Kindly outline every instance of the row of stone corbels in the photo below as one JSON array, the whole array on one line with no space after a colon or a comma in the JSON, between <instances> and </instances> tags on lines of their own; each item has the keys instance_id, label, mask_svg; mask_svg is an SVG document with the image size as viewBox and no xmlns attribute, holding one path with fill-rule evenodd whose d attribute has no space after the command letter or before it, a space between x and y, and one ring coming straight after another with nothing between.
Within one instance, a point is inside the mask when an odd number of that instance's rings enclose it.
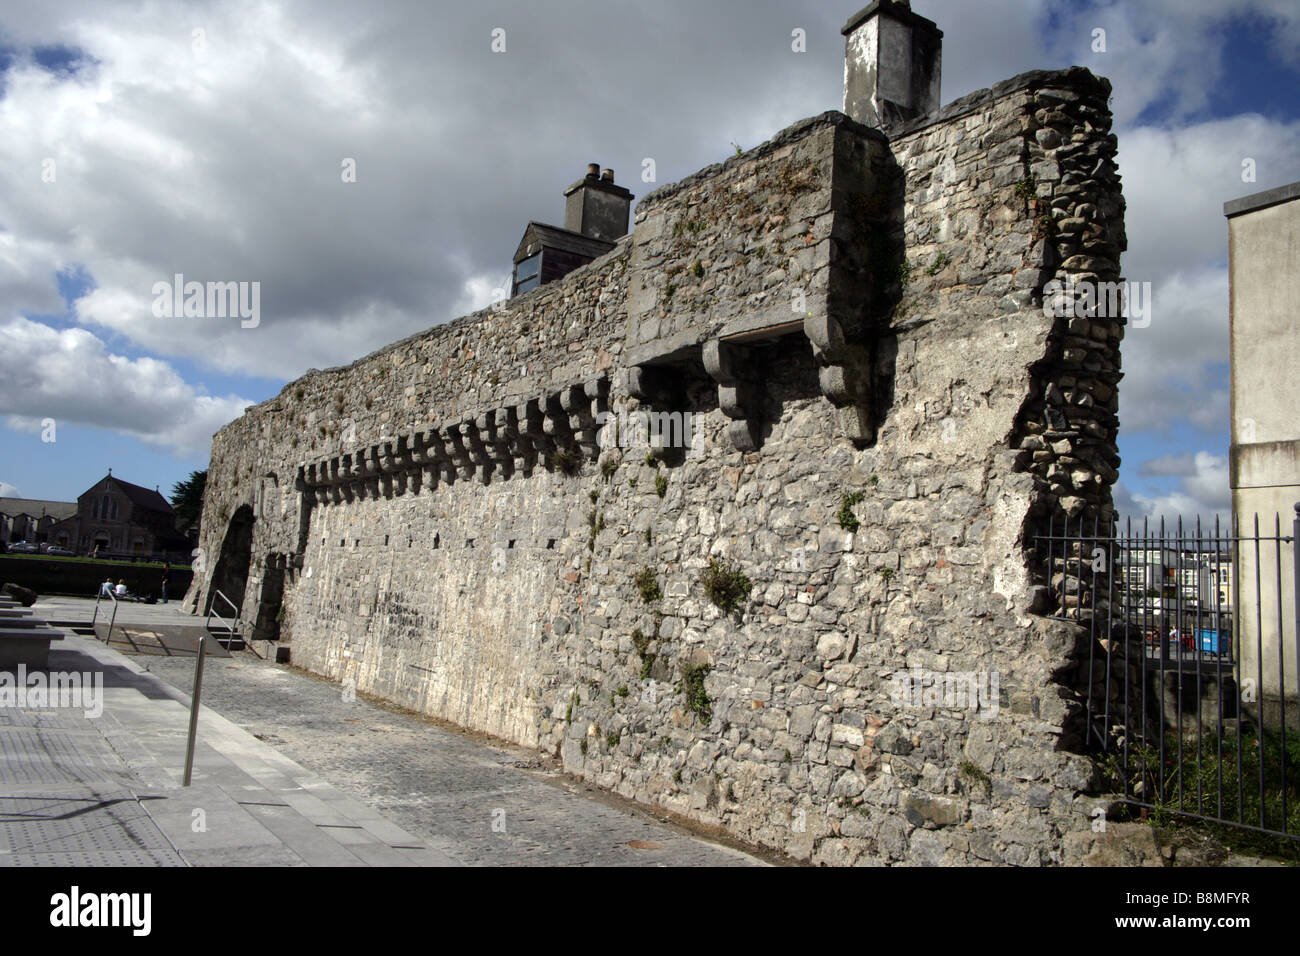
<instances>
[{"instance_id":1,"label":"row of stone corbels","mask_svg":"<svg viewBox=\"0 0 1300 956\"><path fill-rule=\"evenodd\" d=\"M555 467L554 452L572 453L593 460L598 456L597 422L608 403L609 379L602 376L517 405L490 410L457 423L400 436L395 440L299 467L296 485L300 491L313 493L317 504L325 505L436 490L439 484L476 478L488 485L494 474L505 480L515 474L530 475L540 461L548 467Z\"/></svg>"},{"instance_id":2,"label":"row of stone corbels","mask_svg":"<svg viewBox=\"0 0 1300 956\"><path fill-rule=\"evenodd\" d=\"M847 341L841 323L831 315L805 318L804 328L819 366L819 382L824 395L838 411L841 434L855 442L869 442L874 435L870 412L871 386L871 354L868 346ZM731 422L726 433L731 445L740 452L757 451L762 441L763 384L750 349L744 344L714 338L703 345L702 356L705 371L717 383L719 408ZM672 376L666 369L649 366L636 366L629 372L629 393L645 403L674 405L682 399L671 384ZM654 446L652 441L651 453L661 458L668 449Z\"/></svg>"}]
</instances>

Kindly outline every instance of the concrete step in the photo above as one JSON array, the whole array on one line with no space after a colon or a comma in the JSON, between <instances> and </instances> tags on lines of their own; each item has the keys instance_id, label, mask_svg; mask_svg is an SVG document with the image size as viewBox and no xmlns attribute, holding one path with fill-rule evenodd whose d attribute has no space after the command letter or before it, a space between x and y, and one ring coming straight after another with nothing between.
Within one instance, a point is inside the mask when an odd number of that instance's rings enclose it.
<instances>
[{"instance_id":1,"label":"concrete step","mask_svg":"<svg viewBox=\"0 0 1300 956\"><path fill-rule=\"evenodd\" d=\"M277 663L290 663L290 649L288 645L273 641L252 639L248 644L248 649L259 658Z\"/></svg>"}]
</instances>

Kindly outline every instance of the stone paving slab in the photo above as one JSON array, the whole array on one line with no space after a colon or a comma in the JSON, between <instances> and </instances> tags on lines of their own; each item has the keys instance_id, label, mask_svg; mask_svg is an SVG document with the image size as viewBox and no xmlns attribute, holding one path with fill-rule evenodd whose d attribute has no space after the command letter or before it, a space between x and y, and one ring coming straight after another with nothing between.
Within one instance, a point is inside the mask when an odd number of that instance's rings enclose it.
<instances>
[{"instance_id":1,"label":"stone paving slab","mask_svg":"<svg viewBox=\"0 0 1300 956\"><path fill-rule=\"evenodd\" d=\"M0 709L0 866L280 866L455 865L455 861L389 821L206 707L201 708L192 788L181 787L189 712L187 697L125 657L87 637L73 635L59 651L52 651L49 670L102 676L102 706L97 713L63 691L61 699ZM312 797L311 815L301 812L284 797Z\"/></svg>"},{"instance_id":2,"label":"stone paving slab","mask_svg":"<svg viewBox=\"0 0 1300 956\"><path fill-rule=\"evenodd\" d=\"M335 834L354 852L397 866L398 857L365 848L395 845L402 831L415 835L422 844L467 865L736 866L764 865L764 861L738 848L716 844L655 817L653 809L634 806L539 767L535 753L453 730L407 712L360 698L345 702L339 686L284 665L237 653L229 659L208 662L202 700L252 734L241 745L228 737L213 745L231 756L249 740L266 747L248 772L271 793L315 824L333 824L340 815L362 824L364 830ZM182 688L188 687L189 667L178 659L139 658L140 666ZM368 814L344 808L343 799L364 803ZM301 789L276 789L287 780ZM319 789L320 780L330 781L331 789Z\"/></svg>"}]
</instances>

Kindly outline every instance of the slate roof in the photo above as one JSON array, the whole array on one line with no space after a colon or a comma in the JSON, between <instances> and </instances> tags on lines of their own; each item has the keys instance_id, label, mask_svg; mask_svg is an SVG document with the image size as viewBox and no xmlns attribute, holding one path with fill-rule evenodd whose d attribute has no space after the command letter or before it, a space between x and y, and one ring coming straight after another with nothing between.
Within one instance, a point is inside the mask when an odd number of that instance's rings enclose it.
<instances>
[{"instance_id":1,"label":"slate roof","mask_svg":"<svg viewBox=\"0 0 1300 956\"><path fill-rule=\"evenodd\" d=\"M616 243L592 238L576 232L530 220L516 252L514 261L517 263L531 253L527 251L533 244L545 248L552 248L595 259L615 248Z\"/></svg>"},{"instance_id":2,"label":"slate roof","mask_svg":"<svg viewBox=\"0 0 1300 956\"><path fill-rule=\"evenodd\" d=\"M37 518L48 515L60 520L76 515L78 506L76 502L68 502L7 497L0 497L0 513L11 516L28 515Z\"/></svg>"}]
</instances>

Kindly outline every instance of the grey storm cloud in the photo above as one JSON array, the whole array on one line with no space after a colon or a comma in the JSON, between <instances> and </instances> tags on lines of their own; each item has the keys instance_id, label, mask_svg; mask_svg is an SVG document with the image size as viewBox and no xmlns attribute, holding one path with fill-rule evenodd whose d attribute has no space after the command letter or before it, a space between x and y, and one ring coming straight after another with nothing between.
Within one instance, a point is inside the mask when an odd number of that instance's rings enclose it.
<instances>
[{"instance_id":1,"label":"grey storm cloud","mask_svg":"<svg viewBox=\"0 0 1300 956\"><path fill-rule=\"evenodd\" d=\"M7 52L0 117L0 170L11 187L0 194L0 293L10 310L0 320L63 312L55 276L81 268L95 287L75 303L75 319L115 358L137 354L192 360L195 369L280 379L343 362L487 304L528 220L562 221L562 190L595 161L639 196L766 139L796 120L841 106L843 24L859 5L768 0L657 0L653 3L390 2L120 2L67 0L6 9L0 44ZM1233 179L1239 144L1261 158L1261 188L1296 178L1300 126L1256 117L1210 123L1186 121L1221 75L1224 17L1248 11L1273 26L1278 53L1300 62L1300 13L1283 0L1245 0L1230 12L1217 0L1060 4L1039 0L914 0L914 8L944 28L944 101L1030 69L1082 64L1114 79L1133 245L1124 263L1130 278L1157 286L1155 322L1126 343L1125 429L1158 429L1181 417L1204 429L1226 398L1190 401L1182 394L1205 363L1223 359L1224 230L1216 204L1249 190ZM258 281L262 319L252 330L235 320L159 318L151 313L152 287L178 273L197 281ZM165 401L195 404L188 421L207 423L239 399L214 401L168 366L148 377ZM1147 105L1172 91L1174 120L1158 130L1125 128ZM40 67L37 47L70 51L56 70ZM129 361L104 361L104 375L139 376ZM64 414L101 427L103 414L88 406ZM1097 28L1106 29L1110 53L1091 50ZM654 160L656 182L640 181L645 159ZM795 29L805 31L806 53L791 49ZM343 182L342 164L355 160L356 182Z\"/></svg>"}]
</instances>

